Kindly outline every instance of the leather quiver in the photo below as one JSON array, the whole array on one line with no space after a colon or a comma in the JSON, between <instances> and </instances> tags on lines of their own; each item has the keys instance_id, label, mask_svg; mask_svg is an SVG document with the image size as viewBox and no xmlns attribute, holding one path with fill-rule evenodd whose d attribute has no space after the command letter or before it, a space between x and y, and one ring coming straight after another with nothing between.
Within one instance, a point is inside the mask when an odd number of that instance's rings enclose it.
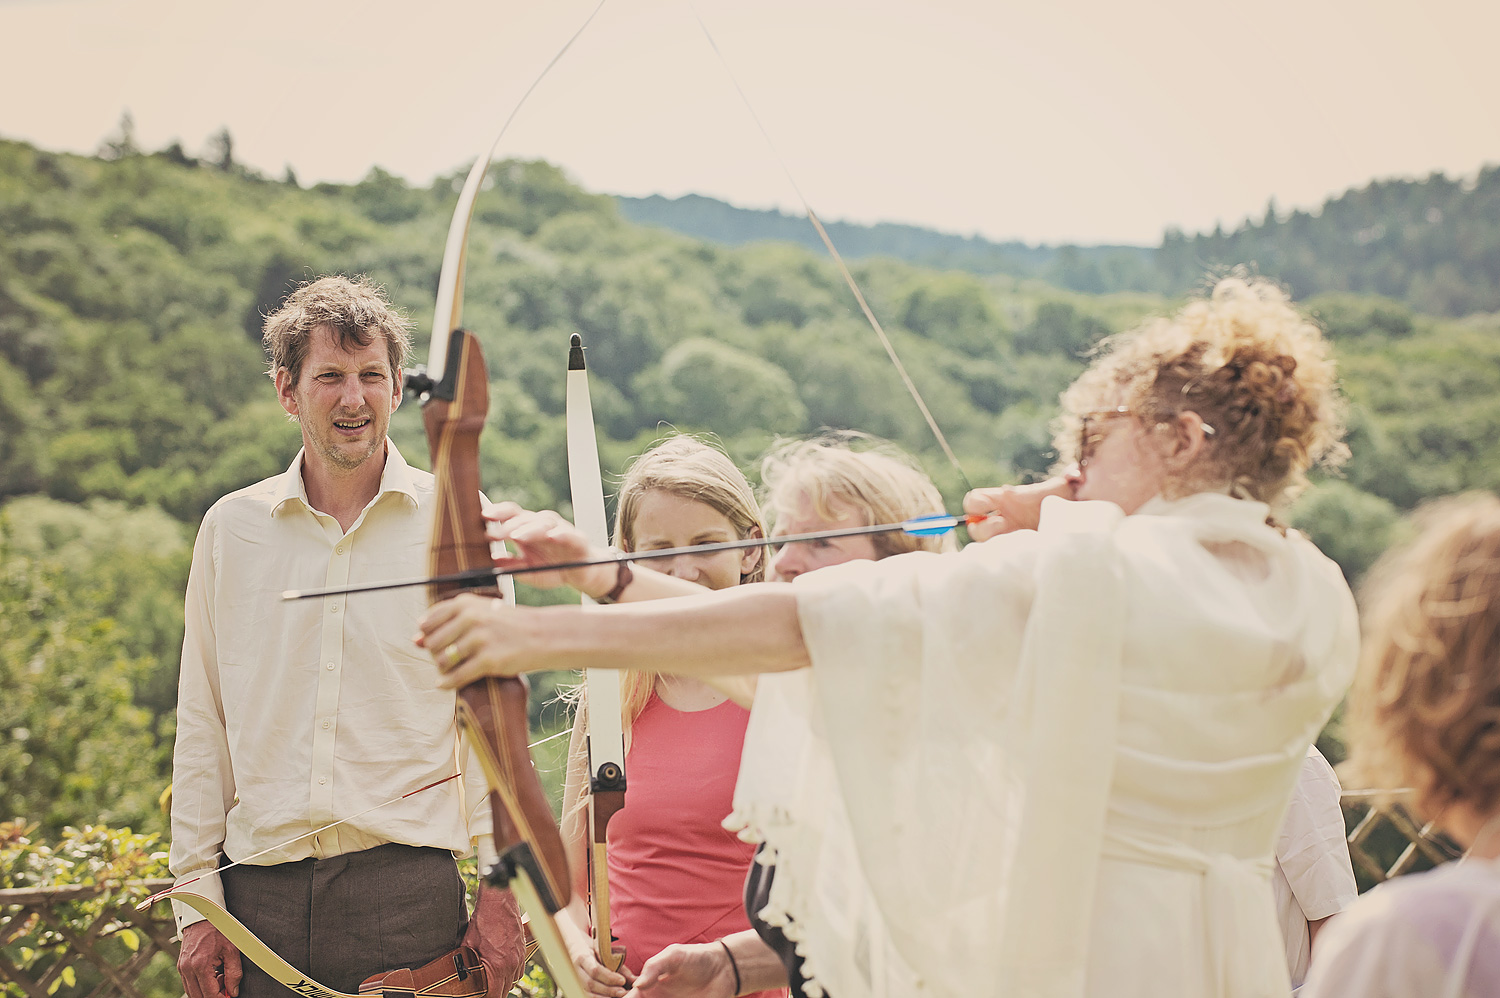
<instances>
[{"instance_id":1,"label":"leather quiver","mask_svg":"<svg viewBox=\"0 0 1500 998\"><path fill-rule=\"evenodd\" d=\"M359 995L382 995L386 998L486 998L488 991L488 978L485 966L475 950L467 946L461 946L423 966L413 969L400 969L372 975L359 986Z\"/></svg>"}]
</instances>

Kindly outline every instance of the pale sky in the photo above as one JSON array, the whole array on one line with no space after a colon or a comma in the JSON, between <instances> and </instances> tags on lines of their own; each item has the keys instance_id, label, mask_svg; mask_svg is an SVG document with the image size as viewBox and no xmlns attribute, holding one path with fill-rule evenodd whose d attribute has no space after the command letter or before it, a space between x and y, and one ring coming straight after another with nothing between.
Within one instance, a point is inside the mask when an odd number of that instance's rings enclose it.
<instances>
[{"instance_id":1,"label":"pale sky","mask_svg":"<svg viewBox=\"0 0 1500 998\"><path fill-rule=\"evenodd\" d=\"M1500 90L1492 71L1500 14L1496 0L1263 0L1259 2L1074 0L608 0L595 22L540 86L503 140L498 156L546 157L590 190L633 195L702 193L746 206L797 209L796 196L693 18L701 15L809 201L827 219L906 222L1001 240L1155 243L1169 224L1196 231L1260 216L1272 196L1283 209L1316 207L1327 196L1378 177L1470 174L1500 159ZM223 125L231 129L238 158L278 178L289 163L302 183L357 180L376 164L419 185L464 166L485 148L527 87L598 0L272 0L230 4L208 0L0 0L0 134L54 149L93 152L127 108L148 151L178 139L194 153Z\"/></svg>"}]
</instances>

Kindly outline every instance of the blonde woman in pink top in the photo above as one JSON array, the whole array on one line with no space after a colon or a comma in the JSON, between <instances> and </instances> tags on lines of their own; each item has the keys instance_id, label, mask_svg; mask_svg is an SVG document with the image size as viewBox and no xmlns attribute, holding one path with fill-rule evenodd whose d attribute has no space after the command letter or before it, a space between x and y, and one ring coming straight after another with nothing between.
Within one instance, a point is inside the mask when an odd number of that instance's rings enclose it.
<instances>
[{"instance_id":1,"label":"blonde woman in pink top","mask_svg":"<svg viewBox=\"0 0 1500 998\"><path fill-rule=\"evenodd\" d=\"M564 795L562 830L575 882L574 901L559 920L581 978L593 994L620 998L647 960L671 943L710 943L749 928L741 894L754 849L721 825L730 810L749 712L723 690L700 680L632 670L621 678L622 723L626 734L628 786L625 807L609 819L607 841L611 929L626 957L617 973L598 961L587 908L586 705L580 698ZM624 551L672 548L766 535L752 487L725 454L691 437L674 435L635 460L619 490L614 545ZM653 562L655 571L637 566L627 601L722 589L764 579L764 549L754 548ZM509 503L499 509L494 534L533 551L547 550L546 560L569 561L588 549L581 534L554 512L528 513ZM618 582L615 567L535 579L540 586L564 583L605 601ZM758 994L773 998L786 993L775 989Z\"/></svg>"}]
</instances>

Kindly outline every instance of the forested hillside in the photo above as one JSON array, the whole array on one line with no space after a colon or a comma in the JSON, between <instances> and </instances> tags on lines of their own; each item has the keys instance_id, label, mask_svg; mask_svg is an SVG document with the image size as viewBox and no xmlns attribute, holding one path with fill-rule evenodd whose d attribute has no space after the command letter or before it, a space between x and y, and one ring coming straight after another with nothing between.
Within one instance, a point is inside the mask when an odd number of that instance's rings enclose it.
<instances>
[{"instance_id":1,"label":"forested hillside","mask_svg":"<svg viewBox=\"0 0 1500 998\"><path fill-rule=\"evenodd\" d=\"M108 160L50 153L16 142L0 142L0 673L0 812L60 824L95 819L159 826L151 801L165 783L187 549L201 513L220 495L285 468L300 443L265 379L258 341L261 318L300 280L329 272L368 273L411 313L426 340L443 240L460 173L418 189L376 169L359 184L303 187L251 174L225 154L215 163L117 148ZM548 163L507 162L493 168L471 235L465 321L483 340L493 377L491 429L484 439L482 477L491 496L564 509L563 394L567 336L578 330L589 344L604 463L615 472L666 425L718 434L747 467L774 435L848 426L888 437L917 452L955 505L962 490L830 263L793 245L721 246L626 222L611 198L581 190ZM1336 341L1351 403L1352 457L1345 479L1319 486L1296 516L1354 576L1381 550L1400 512L1429 495L1500 484L1500 321L1493 315L1432 319L1389 299L1345 295L1308 298ZM1050 465L1048 420L1092 342L1172 303L1143 293L1090 296L1011 276L987 276L871 258L855 272L976 485L1013 481ZM407 457L426 463L416 405L405 405L392 430Z\"/></svg>"},{"instance_id":2,"label":"forested hillside","mask_svg":"<svg viewBox=\"0 0 1500 998\"><path fill-rule=\"evenodd\" d=\"M1093 294L1140 291L1178 295L1199 288L1206 270L1244 264L1287 285L1298 298L1333 292L1371 293L1401 300L1419 312L1450 316L1500 310L1500 167L1488 167L1471 179L1455 180L1438 173L1421 180L1383 180L1329 199L1316 211L1279 212L1270 204L1261 220L1249 220L1233 231L1189 235L1170 229L1157 247L1101 246L1031 246L1017 242L997 243L902 225L865 226L835 222L827 225L841 251L851 258L886 256L928 266L966 270L978 274L1042 279L1060 287ZM740 209L712 199L691 195L680 198L618 198L623 214L635 220L730 245L759 240L791 241L819 250L818 239L805 220L778 212Z\"/></svg>"}]
</instances>

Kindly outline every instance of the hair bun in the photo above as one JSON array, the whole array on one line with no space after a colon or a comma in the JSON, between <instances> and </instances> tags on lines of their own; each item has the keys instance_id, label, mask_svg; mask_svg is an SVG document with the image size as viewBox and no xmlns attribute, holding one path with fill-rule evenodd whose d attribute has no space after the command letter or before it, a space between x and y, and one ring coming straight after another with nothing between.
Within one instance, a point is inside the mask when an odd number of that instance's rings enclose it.
<instances>
[{"instance_id":1,"label":"hair bun","mask_svg":"<svg viewBox=\"0 0 1500 998\"><path fill-rule=\"evenodd\" d=\"M1078 417L1102 405L1129 405L1148 421L1164 421L1189 408L1220 431L1203 457L1171 484L1174 490L1215 489L1232 482L1257 499L1284 507L1307 483L1306 471L1317 461L1332 468L1348 454L1343 444L1343 408L1330 349L1319 328L1295 309L1286 293L1267 281L1234 275L1217 283L1209 299L1192 302L1174 314L1154 319L1107 342L1105 351L1063 397L1070 416L1057 435L1059 455L1069 455L1076 446Z\"/></svg>"}]
</instances>

